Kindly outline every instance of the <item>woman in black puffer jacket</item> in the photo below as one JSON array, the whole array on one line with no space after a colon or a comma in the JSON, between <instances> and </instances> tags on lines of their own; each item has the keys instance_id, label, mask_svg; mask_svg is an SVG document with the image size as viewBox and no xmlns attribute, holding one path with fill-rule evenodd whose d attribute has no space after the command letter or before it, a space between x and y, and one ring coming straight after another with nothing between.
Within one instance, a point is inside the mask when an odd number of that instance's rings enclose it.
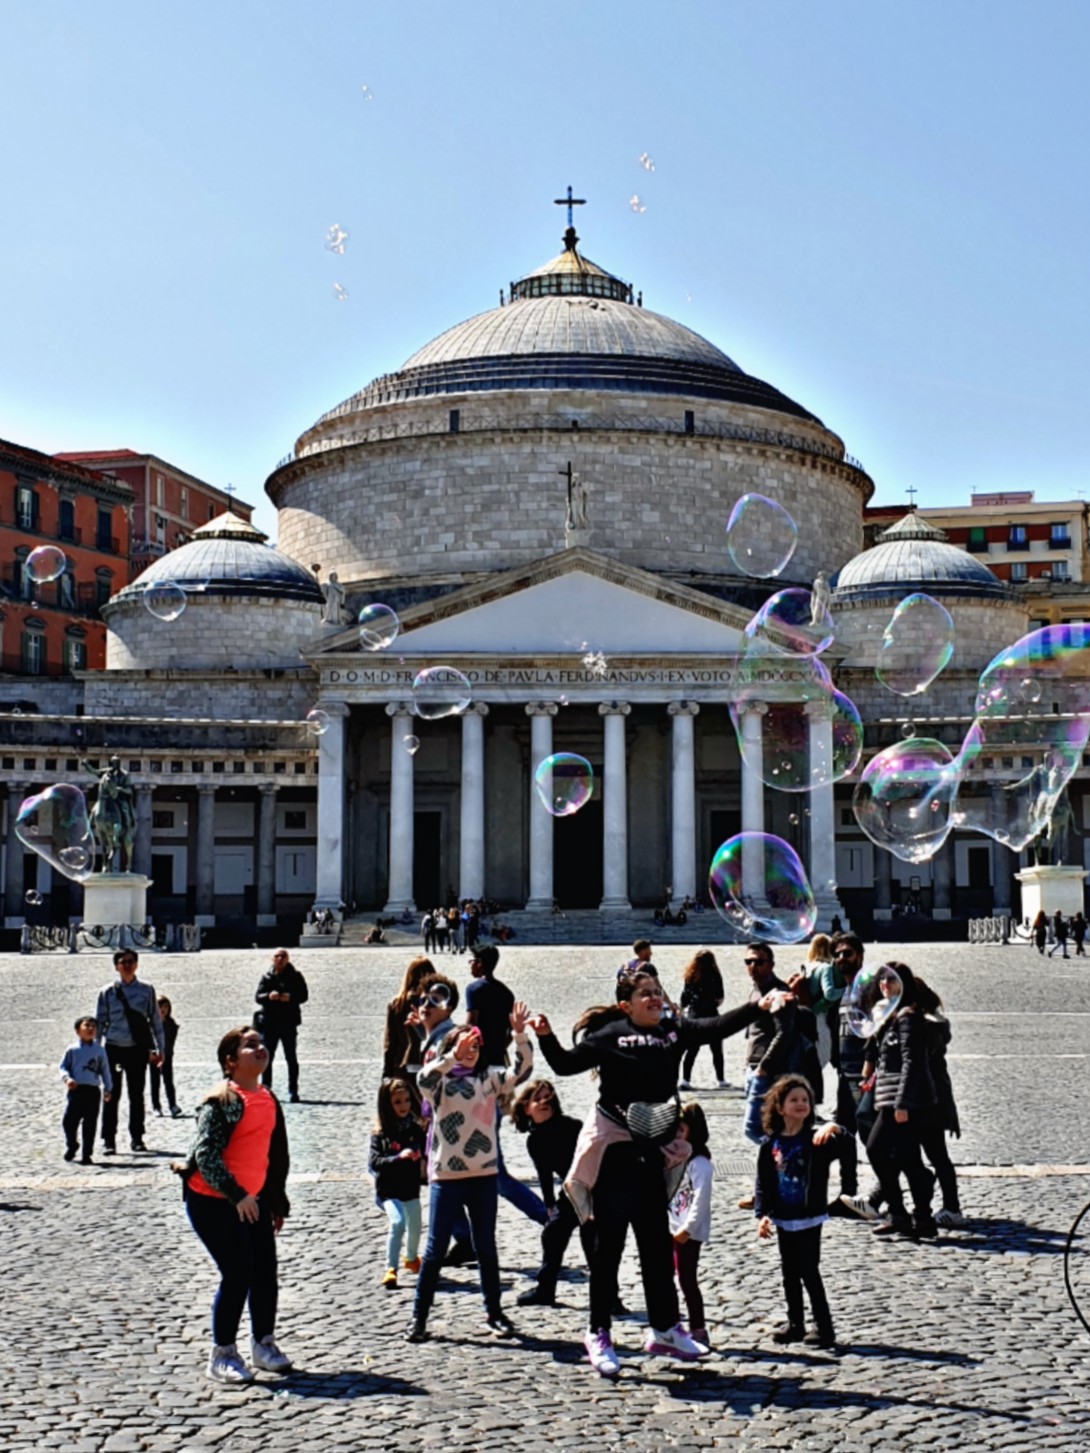
<instances>
[{"instance_id":1,"label":"woman in black puffer jacket","mask_svg":"<svg viewBox=\"0 0 1090 1453\"><path fill-rule=\"evenodd\" d=\"M879 1180L888 1209L888 1218L873 1228L878 1235L903 1234L932 1239L937 1233L930 1205L935 1178L921 1159L921 1136L935 1122L936 1094L930 1069L927 1037L922 1014L916 1003L914 976L908 965L893 963L883 966L900 978L903 987L899 1007L867 1047L865 1075L876 1065L874 1096L876 1119L867 1143L868 1157ZM900 1184L901 1173L907 1177L915 1210L911 1219L907 1214Z\"/></svg>"}]
</instances>

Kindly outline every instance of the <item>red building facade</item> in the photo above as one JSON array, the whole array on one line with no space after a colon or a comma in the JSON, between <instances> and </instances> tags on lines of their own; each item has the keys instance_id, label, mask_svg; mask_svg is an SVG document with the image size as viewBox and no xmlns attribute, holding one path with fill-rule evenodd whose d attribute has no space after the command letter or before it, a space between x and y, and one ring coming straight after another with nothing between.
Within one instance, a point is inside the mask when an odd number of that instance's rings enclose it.
<instances>
[{"instance_id":1,"label":"red building facade","mask_svg":"<svg viewBox=\"0 0 1090 1453\"><path fill-rule=\"evenodd\" d=\"M64 676L79 670L104 668L106 630L98 608L130 580L130 522L134 495L127 484L85 467L10 442L0 441L0 672L28 676ZM26 569L26 560L34 549L51 544L64 552L67 563L61 578L45 583L34 583Z\"/></svg>"}]
</instances>

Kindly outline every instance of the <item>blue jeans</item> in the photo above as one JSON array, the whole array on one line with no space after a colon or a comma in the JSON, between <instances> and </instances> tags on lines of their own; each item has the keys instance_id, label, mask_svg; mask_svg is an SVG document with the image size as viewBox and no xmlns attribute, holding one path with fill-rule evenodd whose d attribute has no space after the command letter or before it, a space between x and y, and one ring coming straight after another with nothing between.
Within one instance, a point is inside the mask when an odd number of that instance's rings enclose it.
<instances>
[{"instance_id":1,"label":"blue jeans","mask_svg":"<svg viewBox=\"0 0 1090 1453\"><path fill-rule=\"evenodd\" d=\"M745 1093L744 1132L747 1139L756 1144L760 1144L766 1136L761 1124L764 1097L771 1085L769 1077L760 1075L752 1068L746 1067L744 1085Z\"/></svg>"},{"instance_id":2,"label":"blue jeans","mask_svg":"<svg viewBox=\"0 0 1090 1453\"><path fill-rule=\"evenodd\" d=\"M527 1186L508 1172L504 1164L500 1131L502 1112L497 1104L496 1119L496 1137L498 1194L539 1225L544 1226L548 1219L548 1213L543 1200Z\"/></svg>"},{"instance_id":3,"label":"blue jeans","mask_svg":"<svg viewBox=\"0 0 1090 1453\"><path fill-rule=\"evenodd\" d=\"M421 1226L421 1206L419 1198L413 1200L403 1201L391 1198L383 1201L382 1205L389 1222L389 1231L387 1239L387 1267L396 1270L404 1239L406 1259L412 1261L417 1256Z\"/></svg>"},{"instance_id":4,"label":"blue jeans","mask_svg":"<svg viewBox=\"0 0 1090 1453\"><path fill-rule=\"evenodd\" d=\"M478 1263L482 1294L487 1316L499 1312L501 1294L495 1234L498 1199L497 1176L481 1175L434 1182L430 1188L428 1237L416 1291L413 1312L414 1321L426 1323L434 1297L443 1261L448 1249L455 1223L462 1210L468 1216Z\"/></svg>"}]
</instances>

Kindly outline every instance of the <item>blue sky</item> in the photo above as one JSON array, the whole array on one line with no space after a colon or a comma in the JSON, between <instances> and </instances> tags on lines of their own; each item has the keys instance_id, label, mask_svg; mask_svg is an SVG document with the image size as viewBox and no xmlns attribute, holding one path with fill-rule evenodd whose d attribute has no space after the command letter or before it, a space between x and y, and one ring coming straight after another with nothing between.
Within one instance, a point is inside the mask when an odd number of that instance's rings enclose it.
<instances>
[{"instance_id":1,"label":"blue sky","mask_svg":"<svg viewBox=\"0 0 1090 1453\"><path fill-rule=\"evenodd\" d=\"M1090 334L1086 265L1090 180L1090 6L1062 1L911 0L907 5L861 0L546 5L188 0L188 4L0 0L0 45L8 58L0 101L5 203L0 239L0 435L45 450L123 446L152 451L259 504L259 520L275 529L262 482L315 417L456 321L495 305L499 287L559 251L563 216L550 202L571 182L589 202L576 219L586 254L643 289L646 306L680 319L821 416L875 477L877 502L900 501L913 483L923 504L967 502L971 489L1035 488L1038 499L1072 498L1090 485L1084 461ZM333 222L351 234L342 258L322 245Z\"/></svg>"}]
</instances>

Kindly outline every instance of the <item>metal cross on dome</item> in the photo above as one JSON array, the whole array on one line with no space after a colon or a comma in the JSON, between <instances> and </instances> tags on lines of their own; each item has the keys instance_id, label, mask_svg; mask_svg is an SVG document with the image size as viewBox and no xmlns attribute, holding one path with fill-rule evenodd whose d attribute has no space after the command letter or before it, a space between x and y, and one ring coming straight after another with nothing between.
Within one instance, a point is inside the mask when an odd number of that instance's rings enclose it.
<instances>
[{"instance_id":1,"label":"metal cross on dome","mask_svg":"<svg viewBox=\"0 0 1090 1453\"><path fill-rule=\"evenodd\" d=\"M906 493L908 494L910 501L910 509L914 509L915 503L915 497L918 492L916 487L913 485L907 488Z\"/></svg>"},{"instance_id":2,"label":"metal cross on dome","mask_svg":"<svg viewBox=\"0 0 1090 1453\"><path fill-rule=\"evenodd\" d=\"M566 198L554 199L554 205L566 206L567 210L567 224L569 228L573 228L573 207L580 205L586 205L586 200L574 198L572 186L569 184Z\"/></svg>"}]
</instances>

